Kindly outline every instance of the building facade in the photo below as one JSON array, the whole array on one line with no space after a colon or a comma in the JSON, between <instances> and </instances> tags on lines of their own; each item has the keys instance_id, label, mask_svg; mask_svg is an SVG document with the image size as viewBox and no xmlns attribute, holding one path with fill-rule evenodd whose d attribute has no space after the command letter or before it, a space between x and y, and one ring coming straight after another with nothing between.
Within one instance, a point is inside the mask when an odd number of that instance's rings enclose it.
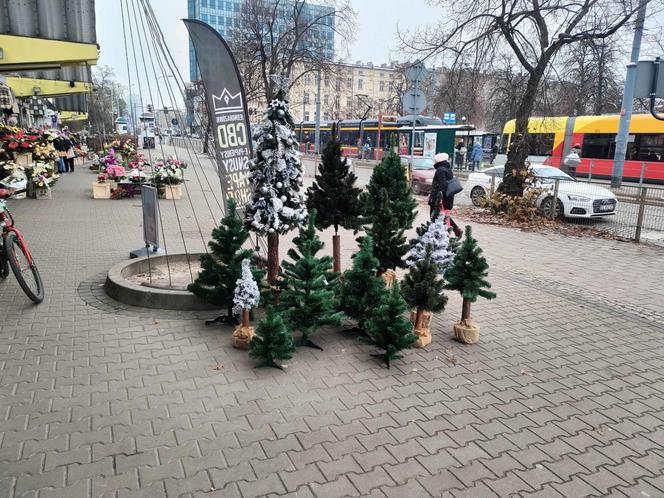
<instances>
[{"instance_id":1,"label":"building facade","mask_svg":"<svg viewBox=\"0 0 664 498\"><path fill-rule=\"evenodd\" d=\"M354 64L342 63L337 64L326 74L321 74L321 120L356 119L377 117L379 112L385 115L401 115L401 95L406 88L403 75L396 65L365 63L358 61ZM300 77L292 87L289 97L289 105L296 120L311 121L315 119L317 76L316 72L309 72Z\"/></svg>"},{"instance_id":2,"label":"building facade","mask_svg":"<svg viewBox=\"0 0 664 498\"><path fill-rule=\"evenodd\" d=\"M188 17L202 21L208 24L224 37L230 37L233 28L239 28L242 6L245 0L188 0ZM334 7L330 7L307 2L303 6L301 15L305 20L328 15L329 23L318 25L315 40L317 50L322 47L321 54L323 58L331 60L334 54L334 16L329 16L334 11ZM288 14L292 12L295 5L295 0L280 0L280 8L279 12L283 14L283 19L275 24L276 32L284 31L293 20ZM195 54L193 47L190 40L189 47L190 81L195 81L199 79ZM277 0L260 0L266 3L273 3Z\"/></svg>"}]
</instances>

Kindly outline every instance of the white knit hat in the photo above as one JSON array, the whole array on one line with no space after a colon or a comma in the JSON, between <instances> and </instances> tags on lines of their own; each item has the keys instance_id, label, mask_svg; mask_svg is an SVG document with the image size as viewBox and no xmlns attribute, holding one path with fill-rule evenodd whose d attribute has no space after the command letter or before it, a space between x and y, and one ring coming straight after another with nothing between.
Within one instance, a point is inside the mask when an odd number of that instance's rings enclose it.
<instances>
[{"instance_id":1,"label":"white knit hat","mask_svg":"<svg viewBox=\"0 0 664 498\"><path fill-rule=\"evenodd\" d=\"M434 158L433 157L435 163L437 163L445 161L449 161L449 155L446 153L442 152L435 155Z\"/></svg>"}]
</instances>

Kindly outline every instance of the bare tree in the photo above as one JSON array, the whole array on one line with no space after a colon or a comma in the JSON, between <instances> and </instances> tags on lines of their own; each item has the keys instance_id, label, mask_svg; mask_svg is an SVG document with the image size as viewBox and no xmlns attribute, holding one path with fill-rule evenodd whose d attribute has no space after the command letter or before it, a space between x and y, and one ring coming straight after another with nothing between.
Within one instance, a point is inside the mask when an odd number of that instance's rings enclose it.
<instances>
[{"instance_id":1,"label":"bare tree","mask_svg":"<svg viewBox=\"0 0 664 498\"><path fill-rule=\"evenodd\" d=\"M245 0L240 8L240 13L229 37L245 83L245 90L249 101L263 98L268 102L274 98L277 88L272 75L285 76L289 81L289 88L305 75L319 71L329 75L335 72L332 41L322 36L332 29L342 46L353 39L355 13L347 0L310 3L304 0Z\"/></svg>"},{"instance_id":2,"label":"bare tree","mask_svg":"<svg viewBox=\"0 0 664 498\"><path fill-rule=\"evenodd\" d=\"M452 0L437 0L445 12L445 19L434 29L428 29L416 33L405 42L406 48L418 52L418 57L444 54L452 56L455 60L468 51L475 51L489 61L497 54L505 53L512 54L526 76L525 86L516 106L516 132L508 156L502 188L509 195L522 195L524 186L522 172L525 168L529 148L527 132L528 119L532 115L540 86L555 59L564 48L578 43L609 38L630 22L638 7L636 0L471 0L464 2ZM653 3L659 0L644 0Z\"/></svg>"},{"instance_id":3,"label":"bare tree","mask_svg":"<svg viewBox=\"0 0 664 498\"><path fill-rule=\"evenodd\" d=\"M469 63L460 58L452 67L444 69L441 76L441 81L434 96L433 108L435 113L441 115L445 112L455 112L458 118L465 115L468 123L476 123L480 121L484 113L483 89L485 80L485 76L478 66L476 60Z\"/></svg>"},{"instance_id":4,"label":"bare tree","mask_svg":"<svg viewBox=\"0 0 664 498\"><path fill-rule=\"evenodd\" d=\"M114 117L123 115L126 110L126 103L122 97L124 93L124 87L115 80L115 75L113 69L108 66L97 66L92 73L93 92L89 95L88 102L88 108L89 120L91 128L94 132L104 135L114 133L115 129Z\"/></svg>"}]
</instances>

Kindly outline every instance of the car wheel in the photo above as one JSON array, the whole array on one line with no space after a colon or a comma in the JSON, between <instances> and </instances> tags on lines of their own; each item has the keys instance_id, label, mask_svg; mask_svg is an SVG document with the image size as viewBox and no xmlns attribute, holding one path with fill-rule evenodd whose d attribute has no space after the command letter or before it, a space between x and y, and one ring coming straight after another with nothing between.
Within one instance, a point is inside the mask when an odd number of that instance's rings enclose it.
<instances>
[{"instance_id":1,"label":"car wheel","mask_svg":"<svg viewBox=\"0 0 664 498\"><path fill-rule=\"evenodd\" d=\"M481 186L476 186L471 189L470 196L471 200L474 206L479 207L483 199L486 198L486 191Z\"/></svg>"},{"instance_id":2,"label":"car wheel","mask_svg":"<svg viewBox=\"0 0 664 498\"><path fill-rule=\"evenodd\" d=\"M554 201L553 197L546 197L542 202L540 206L541 211L543 215L547 218L552 219L558 219L563 217L564 211L563 204L558 198L555 203L555 209L554 206Z\"/></svg>"},{"instance_id":3,"label":"car wheel","mask_svg":"<svg viewBox=\"0 0 664 498\"><path fill-rule=\"evenodd\" d=\"M417 195L421 195L422 191L422 187L421 186L418 182L414 181L412 183L412 189L414 194Z\"/></svg>"}]
</instances>

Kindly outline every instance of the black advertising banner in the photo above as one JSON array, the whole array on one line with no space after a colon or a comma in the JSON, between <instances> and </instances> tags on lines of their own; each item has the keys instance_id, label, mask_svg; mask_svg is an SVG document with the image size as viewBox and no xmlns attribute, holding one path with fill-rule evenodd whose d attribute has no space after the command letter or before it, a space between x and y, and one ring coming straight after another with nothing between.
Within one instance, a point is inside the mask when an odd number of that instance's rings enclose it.
<instances>
[{"instance_id":1,"label":"black advertising banner","mask_svg":"<svg viewBox=\"0 0 664 498\"><path fill-rule=\"evenodd\" d=\"M251 156L251 133L244 90L236 62L225 40L210 26L198 20L184 19L195 51L200 75L205 91L208 113L216 150L218 170L225 202L230 198L235 199L239 208L243 208L250 199L251 194L248 163Z\"/></svg>"}]
</instances>

